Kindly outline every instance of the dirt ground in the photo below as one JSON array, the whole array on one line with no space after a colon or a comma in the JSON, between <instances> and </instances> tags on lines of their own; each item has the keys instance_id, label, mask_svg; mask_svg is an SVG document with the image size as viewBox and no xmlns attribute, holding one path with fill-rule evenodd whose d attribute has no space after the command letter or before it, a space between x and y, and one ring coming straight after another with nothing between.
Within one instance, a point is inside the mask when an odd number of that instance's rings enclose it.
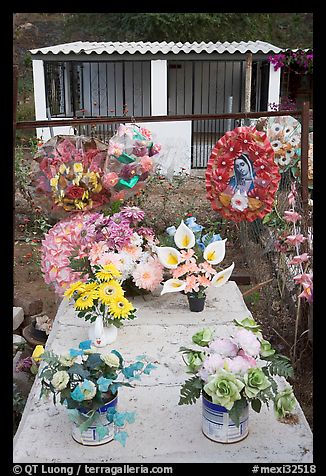
<instances>
[{"instance_id":1,"label":"dirt ground","mask_svg":"<svg viewBox=\"0 0 326 476\"><path fill-rule=\"evenodd\" d=\"M129 203L140 206L146 213L145 224L154 227L157 234L162 233L166 227L175 223L175 219L190 211L197 218L197 222L206 226L215 222L217 232L224 238L228 238L226 255L222 266L227 267L234 261L236 270L249 272L251 279L251 285L239 285L240 290L245 294L245 302L255 319L261 324L264 336L281 352L288 356L293 340L295 316L286 301L280 299L275 272L267 258L255 244L243 243L243 227L223 220L215 214L206 198L205 183L202 173L199 177L192 176L185 179L178 179L171 183L166 180L156 180L149 184L143 194ZM45 284L39 265L41 241L47 226L47 221L42 219L42 211L35 215L25 198L17 190L15 216L14 291L15 297L34 296L43 300L43 311L54 320L59 302L52 288ZM305 336L300 340L299 351L299 358L295 363L295 377L291 383L309 424L313 429L313 386L312 343ZM268 284L250 292L257 284L269 280ZM39 217L37 226L35 226L35 216ZM307 325L303 322L303 328Z\"/></svg>"}]
</instances>

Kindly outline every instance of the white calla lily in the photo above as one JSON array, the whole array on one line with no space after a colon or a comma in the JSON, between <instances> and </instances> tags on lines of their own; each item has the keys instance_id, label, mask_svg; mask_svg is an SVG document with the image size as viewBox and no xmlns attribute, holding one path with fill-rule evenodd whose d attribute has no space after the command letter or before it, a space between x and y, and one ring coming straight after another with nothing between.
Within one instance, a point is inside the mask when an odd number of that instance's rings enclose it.
<instances>
[{"instance_id":1,"label":"white calla lily","mask_svg":"<svg viewBox=\"0 0 326 476\"><path fill-rule=\"evenodd\" d=\"M172 247L157 247L156 250L160 263L165 267L169 269L176 269L181 260L181 254L179 251Z\"/></svg>"},{"instance_id":2,"label":"white calla lily","mask_svg":"<svg viewBox=\"0 0 326 476\"><path fill-rule=\"evenodd\" d=\"M229 279L230 278L234 268L234 263L232 263L232 265L218 273L214 276L211 282L211 285L214 287L219 287L225 284Z\"/></svg>"},{"instance_id":3,"label":"white calla lily","mask_svg":"<svg viewBox=\"0 0 326 476\"><path fill-rule=\"evenodd\" d=\"M227 240L228 239L223 239L225 240L218 240L211 243L205 248L203 255L205 260L211 265L215 265L220 263L224 259L225 255L225 244Z\"/></svg>"},{"instance_id":4,"label":"white calla lily","mask_svg":"<svg viewBox=\"0 0 326 476\"><path fill-rule=\"evenodd\" d=\"M161 292L161 295L171 292L177 292L182 291L184 290L186 286L186 282L178 279L169 279L163 284L163 288Z\"/></svg>"},{"instance_id":5,"label":"white calla lily","mask_svg":"<svg viewBox=\"0 0 326 476\"><path fill-rule=\"evenodd\" d=\"M174 235L174 239L176 246L180 249L189 249L195 246L196 240L195 236L193 232L182 220Z\"/></svg>"}]
</instances>

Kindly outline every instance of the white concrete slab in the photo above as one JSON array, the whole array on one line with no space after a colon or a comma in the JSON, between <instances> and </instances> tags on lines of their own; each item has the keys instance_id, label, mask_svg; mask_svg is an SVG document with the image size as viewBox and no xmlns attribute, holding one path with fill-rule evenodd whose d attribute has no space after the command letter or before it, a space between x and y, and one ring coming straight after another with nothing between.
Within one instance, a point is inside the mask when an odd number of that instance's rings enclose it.
<instances>
[{"instance_id":1,"label":"white concrete slab","mask_svg":"<svg viewBox=\"0 0 326 476\"><path fill-rule=\"evenodd\" d=\"M14 331L17 330L24 320L24 312L22 308L20 307L13 307L13 329Z\"/></svg>"},{"instance_id":2,"label":"white concrete slab","mask_svg":"<svg viewBox=\"0 0 326 476\"><path fill-rule=\"evenodd\" d=\"M125 388L119 395L119 405L122 411L136 411L136 421L126 428L129 435L125 449L116 440L99 447L82 447L70 437L70 423L63 406L54 407L51 401L39 400L40 382L36 380L31 391L22 419L14 440L14 463L44 462L117 463L125 462L134 463L223 462L292 463L313 462L312 433L298 402L296 410L299 422L294 425L284 424L276 420L272 411L264 407L260 414L250 411L250 429L248 437L243 441L230 445L215 443L204 436L201 430L201 402L187 406L178 406L180 385L186 378L185 367L178 349L182 345L190 345L192 333L204 326L213 326L220 336L228 332L228 325L235 318L241 319L250 314L235 283L230 282L210 294L205 311L201 313L190 313L185 296L177 294L151 298L136 298L139 317L118 330L118 339L110 346L120 351L127 360L143 352L156 363L157 367L150 375L135 383L135 388ZM61 352L77 346L80 341L87 339L87 324L76 317L72 306L64 300L60 306L51 332L46 347L56 352Z\"/></svg>"}]
</instances>

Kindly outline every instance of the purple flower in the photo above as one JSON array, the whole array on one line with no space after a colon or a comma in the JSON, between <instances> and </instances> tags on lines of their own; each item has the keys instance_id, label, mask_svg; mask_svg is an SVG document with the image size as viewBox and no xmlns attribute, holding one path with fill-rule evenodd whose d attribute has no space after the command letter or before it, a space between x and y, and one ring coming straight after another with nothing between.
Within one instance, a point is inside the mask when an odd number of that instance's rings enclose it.
<instances>
[{"instance_id":1,"label":"purple flower","mask_svg":"<svg viewBox=\"0 0 326 476\"><path fill-rule=\"evenodd\" d=\"M33 360L31 357L27 357L18 361L15 368L16 372L26 371L30 371L29 370L33 364Z\"/></svg>"},{"instance_id":2,"label":"purple flower","mask_svg":"<svg viewBox=\"0 0 326 476\"><path fill-rule=\"evenodd\" d=\"M131 207L123 207L120 212L121 216L131 221L136 222L142 221L144 218L145 214L139 207L133 206L129 206Z\"/></svg>"},{"instance_id":3,"label":"purple flower","mask_svg":"<svg viewBox=\"0 0 326 476\"><path fill-rule=\"evenodd\" d=\"M114 222L116 221L111 221L106 227L101 230L107 243L110 248L115 249L119 251L125 246L129 245L131 237L134 232L130 227L128 222L122 221L119 223Z\"/></svg>"},{"instance_id":4,"label":"purple flower","mask_svg":"<svg viewBox=\"0 0 326 476\"><path fill-rule=\"evenodd\" d=\"M136 175L136 171L137 171L135 166L125 165L121 168L119 176L126 180L130 179Z\"/></svg>"}]
</instances>

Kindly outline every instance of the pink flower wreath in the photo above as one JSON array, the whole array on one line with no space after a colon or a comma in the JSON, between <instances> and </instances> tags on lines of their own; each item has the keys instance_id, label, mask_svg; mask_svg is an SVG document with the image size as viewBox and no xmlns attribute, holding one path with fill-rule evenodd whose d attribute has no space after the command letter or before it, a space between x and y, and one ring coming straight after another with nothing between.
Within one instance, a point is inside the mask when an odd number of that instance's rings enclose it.
<instances>
[{"instance_id":1,"label":"pink flower wreath","mask_svg":"<svg viewBox=\"0 0 326 476\"><path fill-rule=\"evenodd\" d=\"M206 183L207 197L211 202L212 208L224 217L236 222L246 220L250 222L263 217L272 210L275 192L277 191L280 178L278 166L274 160L274 152L265 132L257 131L255 127L239 127L227 132L216 144L209 159L206 172ZM247 177L245 180L236 168L236 160L239 168L247 169Z\"/></svg>"}]
</instances>

